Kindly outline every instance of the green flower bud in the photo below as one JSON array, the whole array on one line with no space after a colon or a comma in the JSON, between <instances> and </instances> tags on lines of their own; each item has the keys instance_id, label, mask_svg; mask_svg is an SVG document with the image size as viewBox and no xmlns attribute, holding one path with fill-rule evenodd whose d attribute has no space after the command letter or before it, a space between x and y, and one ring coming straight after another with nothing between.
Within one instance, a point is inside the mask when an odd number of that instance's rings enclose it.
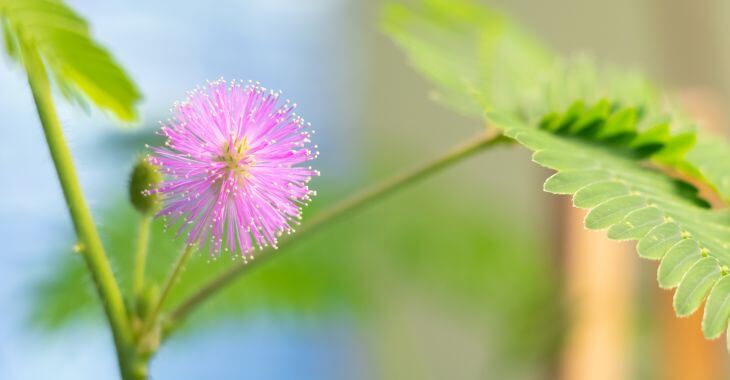
<instances>
[{"instance_id":1,"label":"green flower bud","mask_svg":"<svg viewBox=\"0 0 730 380\"><path fill-rule=\"evenodd\" d=\"M150 215L154 213L159 209L160 201L160 195L156 193L149 193L153 189L162 181L162 177L155 166L149 163L144 159L140 159L134 167L130 177L129 192L130 200L134 207L141 213L146 215Z\"/></svg>"}]
</instances>

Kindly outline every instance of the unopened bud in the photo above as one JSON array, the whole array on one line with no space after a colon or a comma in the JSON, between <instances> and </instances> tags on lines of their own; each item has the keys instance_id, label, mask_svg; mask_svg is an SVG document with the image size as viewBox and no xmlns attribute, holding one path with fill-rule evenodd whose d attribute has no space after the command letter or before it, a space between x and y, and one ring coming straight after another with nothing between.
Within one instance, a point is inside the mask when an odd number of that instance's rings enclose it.
<instances>
[{"instance_id":1,"label":"unopened bud","mask_svg":"<svg viewBox=\"0 0 730 380\"><path fill-rule=\"evenodd\" d=\"M154 191L155 187L163 180L156 167L141 158L135 165L131 174L129 186L129 192L130 200L134 207L141 213L147 215L152 214L158 210L160 202L160 195Z\"/></svg>"}]
</instances>

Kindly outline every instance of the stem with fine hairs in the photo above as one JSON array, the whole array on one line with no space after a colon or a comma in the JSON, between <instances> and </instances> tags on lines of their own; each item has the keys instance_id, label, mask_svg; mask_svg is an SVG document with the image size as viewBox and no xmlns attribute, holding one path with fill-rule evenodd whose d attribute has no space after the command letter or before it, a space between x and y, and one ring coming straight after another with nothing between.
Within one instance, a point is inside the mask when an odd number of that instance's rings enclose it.
<instances>
[{"instance_id":1,"label":"stem with fine hairs","mask_svg":"<svg viewBox=\"0 0 730 380\"><path fill-rule=\"evenodd\" d=\"M111 328L122 378L126 380L144 378L135 371L131 327L123 297L85 199L75 168L70 150L64 136L61 124L58 118L51 93L51 87L45 67L40 57L34 49L24 48L21 52L31 90L46 140L79 243L79 251L85 262Z\"/></svg>"}]
</instances>

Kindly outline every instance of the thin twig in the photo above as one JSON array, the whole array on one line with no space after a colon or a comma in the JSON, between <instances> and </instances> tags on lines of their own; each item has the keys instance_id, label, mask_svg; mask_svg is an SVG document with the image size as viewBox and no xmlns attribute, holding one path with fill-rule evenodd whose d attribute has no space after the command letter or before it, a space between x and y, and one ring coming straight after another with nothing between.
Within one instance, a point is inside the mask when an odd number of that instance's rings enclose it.
<instances>
[{"instance_id":1,"label":"thin twig","mask_svg":"<svg viewBox=\"0 0 730 380\"><path fill-rule=\"evenodd\" d=\"M148 332L149 332L159 315L166 300L179 277L187 261L191 254L195 249L195 245L189 244L179 256L166 280L159 297L154 307L143 323L140 335L142 338Z\"/></svg>"}]
</instances>

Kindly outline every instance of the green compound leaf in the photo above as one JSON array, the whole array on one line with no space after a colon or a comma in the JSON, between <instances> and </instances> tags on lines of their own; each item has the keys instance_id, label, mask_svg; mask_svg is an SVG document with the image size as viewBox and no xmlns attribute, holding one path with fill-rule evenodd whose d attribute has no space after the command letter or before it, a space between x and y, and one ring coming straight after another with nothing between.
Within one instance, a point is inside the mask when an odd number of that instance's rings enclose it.
<instances>
[{"instance_id":1,"label":"green compound leaf","mask_svg":"<svg viewBox=\"0 0 730 380\"><path fill-rule=\"evenodd\" d=\"M121 120L132 121L137 118L135 106L141 100L141 95L133 82L120 66L106 50L93 40L87 22L62 2L57 0L0 0L0 19L7 55L17 61L21 61L21 51L28 50L34 51L42 58L46 68L61 92L66 98L83 106L85 98L101 109L108 111Z\"/></svg>"},{"instance_id":2,"label":"green compound leaf","mask_svg":"<svg viewBox=\"0 0 730 380\"><path fill-rule=\"evenodd\" d=\"M714 338L725 328L730 314L725 303L730 294L730 286L726 285L721 267L730 265L730 212L726 210L712 210L692 186L671 177L649 165L655 157L676 157L677 137L666 133L655 133L659 129L648 121L636 118L637 112L600 102L595 107L586 108L582 105L573 105L562 115L554 114L545 118L538 129L527 125L510 116L492 115L489 120L506 134L534 151L533 161L558 172L547 180L544 187L546 191L558 194L573 194L575 206L590 210L585 220L588 229L608 229L609 238L638 240L637 251L642 258L661 261L658 272L659 285L665 288L677 287L674 305L679 317L694 313L711 291L713 303L706 308L704 334L709 338ZM617 119L630 125L617 126ZM675 150L670 156L665 150Z\"/></svg>"},{"instance_id":3,"label":"green compound leaf","mask_svg":"<svg viewBox=\"0 0 730 380\"><path fill-rule=\"evenodd\" d=\"M531 39L516 39L508 51L485 49L477 42L490 33L492 41L511 34L528 35L502 17L498 23L487 16L497 13L465 0L422 0L414 9L394 5L386 11L385 28L408 54L414 66L432 80L448 104L459 103L458 110L480 106L470 114L487 113L489 123L533 151L533 161L556 171L544 184L545 191L557 194L572 194L574 206L590 210L584 222L589 229L606 229L609 238L617 240L637 240L637 251L642 258L661 261L657 274L659 285L664 288L678 287L674 307L680 317L694 312L710 293L712 298L705 311L703 333L709 338L715 338L729 322L725 302L730 293L724 268L730 265L730 210L711 209L707 201L699 197L696 187L667 174L671 172L711 186L726 202L730 197L730 146L724 141L697 134L695 124L667 105L662 96L640 76L622 71L599 69L588 59L559 59L543 53L548 59L504 67L513 75L496 78L478 68L510 65L510 58L526 57L540 45ZM508 84L509 90L493 93L490 83L492 79ZM450 62L440 70L436 67L445 60Z\"/></svg>"},{"instance_id":4,"label":"green compound leaf","mask_svg":"<svg viewBox=\"0 0 730 380\"><path fill-rule=\"evenodd\" d=\"M671 134L656 134L657 127L642 119L621 117L629 125L620 127L621 135L605 132L605 127L616 131L616 115L635 114L613 104L607 113L595 113L596 108L605 109L605 105L602 101L594 107L572 106L562 115L550 115L536 129L510 116L492 114L490 121L507 135L534 151L533 159L536 163L558 171L545 182L544 190L558 194L573 194L575 206L589 210L584 224L590 229L608 229L609 238L621 240L638 240L637 251L642 258L661 261L658 271L658 283L665 288L677 287L674 305L679 316L689 315L697 309L712 290L713 306L706 309L704 318L708 327L703 330L708 338L716 337L718 326L725 327L729 316L725 310L725 297L730 297L730 286L714 286L724 284L722 266L730 265L730 210L712 210L692 186L667 175L650 162L656 157L667 157L666 149L675 149L677 139ZM580 114L575 110L583 108L585 114Z\"/></svg>"}]
</instances>

